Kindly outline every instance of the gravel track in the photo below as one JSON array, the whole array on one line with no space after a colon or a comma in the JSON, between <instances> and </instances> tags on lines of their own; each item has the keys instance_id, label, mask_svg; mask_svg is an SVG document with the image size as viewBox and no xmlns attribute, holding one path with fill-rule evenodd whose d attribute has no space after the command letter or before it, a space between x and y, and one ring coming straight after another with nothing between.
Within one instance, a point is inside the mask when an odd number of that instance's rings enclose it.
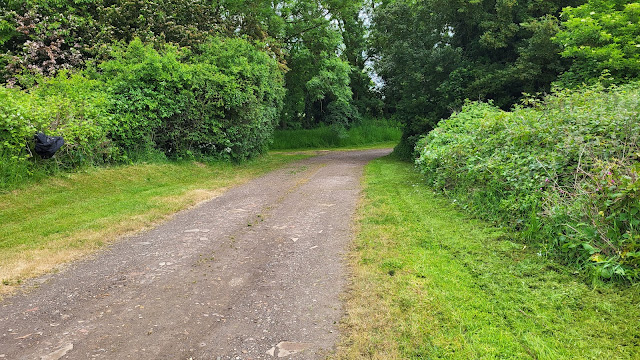
<instances>
[{"instance_id":1,"label":"gravel track","mask_svg":"<svg viewBox=\"0 0 640 360\"><path fill-rule=\"evenodd\" d=\"M359 194L363 166L370 160L388 154L390 149L376 150L334 152L301 161L235 188L212 200L178 214L154 229L124 239L86 259L66 267L63 271L34 280L25 286L26 292L9 297L0 303L0 359L278 359L322 359L333 350L338 339L338 323L343 313L340 297L346 286L346 268L344 256L352 236L351 225Z\"/></svg>"}]
</instances>

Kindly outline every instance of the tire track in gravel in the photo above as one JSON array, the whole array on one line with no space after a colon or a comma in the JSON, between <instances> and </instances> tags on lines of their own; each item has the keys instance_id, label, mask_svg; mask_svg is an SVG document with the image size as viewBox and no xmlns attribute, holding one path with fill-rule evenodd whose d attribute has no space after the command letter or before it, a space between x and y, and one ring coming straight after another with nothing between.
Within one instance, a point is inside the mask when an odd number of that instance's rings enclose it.
<instances>
[{"instance_id":1,"label":"tire track in gravel","mask_svg":"<svg viewBox=\"0 0 640 360\"><path fill-rule=\"evenodd\" d=\"M363 166L370 160L388 154L390 149L331 153L301 161L228 191L224 194L195 208L178 213L169 221L151 230L122 240L86 260L75 263L59 273L31 281L32 290L8 298L0 303L0 359L278 359L320 359L332 351L338 339L338 323L343 313L340 296L346 284L344 255L351 237L351 222L359 194Z\"/></svg>"}]
</instances>

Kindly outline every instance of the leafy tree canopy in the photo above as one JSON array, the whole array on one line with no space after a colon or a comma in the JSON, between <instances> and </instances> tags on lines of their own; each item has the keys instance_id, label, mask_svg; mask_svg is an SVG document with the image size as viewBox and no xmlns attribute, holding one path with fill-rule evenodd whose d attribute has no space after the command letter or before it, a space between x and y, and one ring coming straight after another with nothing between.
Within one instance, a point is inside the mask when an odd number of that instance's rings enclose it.
<instances>
[{"instance_id":1,"label":"leafy tree canopy","mask_svg":"<svg viewBox=\"0 0 640 360\"><path fill-rule=\"evenodd\" d=\"M620 0L589 0L586 4L576 7L568 7L562 12L563 28L554 39L557 43L563 47L562 56L572 60L572 64L569 70L560 77L559 85L573 87L583 84L590 84L596 81L604 74L613 83L625 83L640 77L640 3Z\"/></svg>"},{"instance_id":2,"label":"leafy tree canopy","mask_svg":"<svg viewBox=\"0 0 640 360\"><path fill-rule=\"evenodd\" d=\"M288 95L285 101L286 109L281 119L282 126L311 126L330 121L329 104L338 100L356 114L359 108L367 112L376 106L375 94L370 91L371 79L364 70L365 64L364 55L366 30L360 15L362 4L359 0L285 0L281 1L251 0L159 0L151 2L144 0L0 0L0 81L15 85L24 73L52 76L62 69L82 68L88 60L100 62L108 60L116 43L127 44L135 37L160 49L167 43L198 52L199 46L212 36L239 37L261 42L264 49L280 63L281 70L287 72L286 85ZM351 94L356 94L356 102Z\"/></svg>"},{"instance_id":3,"label":"leafy tree canopy","mask_svg":"<svg viewBox=\"0 0 640 360\"><path fill-rule=\"evenodd\" d=\"M405 125L406 153L411 153L413 136L429 131L440 118L446 117L461 106L465 99L490 99L498 106L508 108L520 98L523 92L533 93L548 91L552 83L567 65L560 55L561 48L550 39L560 30L557 18L563 6L576 5L581 1L536 0L520 1L500 0L455 1L429 0L418 2L401 0L383 2L374 12L373 50L377 58L377 70L385 82L384 95Z\"/></svg>"}]
</instances>

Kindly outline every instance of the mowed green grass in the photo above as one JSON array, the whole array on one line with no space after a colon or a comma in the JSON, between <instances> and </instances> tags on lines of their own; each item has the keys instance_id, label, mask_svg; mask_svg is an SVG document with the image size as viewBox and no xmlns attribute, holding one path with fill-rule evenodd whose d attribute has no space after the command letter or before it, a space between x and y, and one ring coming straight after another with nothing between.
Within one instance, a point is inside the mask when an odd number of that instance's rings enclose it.
<instances>
[{"instance_id":1,"label":"mowed green grass","mask_svg":"<svg viewBox=\"0 0 640 360\"><path fill-rule=\"evenodd\" d=\"M305 155L271 154L244 164L183 162L143 164L108 168L92 168L78 173L57 175L49 179L0 195L0 295L9 292L25 279L50 271L60 265L83 256L124 235L135 232L150 226L178 211L218 195L226 188L240 184L292 161L310 156Z\"/></svg>"},{"instance_id":2,"label":"mowed green grass","mask_svg":"<svg viewBox=\"0 0 640 360\"><path fill-rule=\"evenodd\" d=\"M513 240L509 235L485 222L469 218L448 201L434 194L413 170L412 165L384 157L369 164L365 172L365 197L359 209L358 233L350 256L353 276L344 323L344 339L335 358L340 359L640 359L640 292L637 286L624 287L602 284L598 286L588 285L563 268Z\"/></svg>"}]
</instances>

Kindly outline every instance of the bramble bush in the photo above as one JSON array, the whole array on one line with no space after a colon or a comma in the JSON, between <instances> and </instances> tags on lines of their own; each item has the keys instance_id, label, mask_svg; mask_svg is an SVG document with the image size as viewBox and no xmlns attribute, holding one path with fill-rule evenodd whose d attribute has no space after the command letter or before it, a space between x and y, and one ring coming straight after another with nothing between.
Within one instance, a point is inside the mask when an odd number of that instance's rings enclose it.
<instances>
[{"instance_id":1,"label":"bramble bush","mask_svg":"<svg viewBox=\"0 0 640 360\"><path fill-rule=\"evenodd\" d=\"M541 254L553 255L565 263L574 263L597 278L636 281L640 279L640 138L640 85L634 84L604 89L600 87L560 91L541 100L531 99L507 113L489 104L479 102L467 103L462 111L439 123L437 127L418 142L416 164L429 183L475 213L514 228L530 244L539 246Z\"/></svg>"}]
</instances>

